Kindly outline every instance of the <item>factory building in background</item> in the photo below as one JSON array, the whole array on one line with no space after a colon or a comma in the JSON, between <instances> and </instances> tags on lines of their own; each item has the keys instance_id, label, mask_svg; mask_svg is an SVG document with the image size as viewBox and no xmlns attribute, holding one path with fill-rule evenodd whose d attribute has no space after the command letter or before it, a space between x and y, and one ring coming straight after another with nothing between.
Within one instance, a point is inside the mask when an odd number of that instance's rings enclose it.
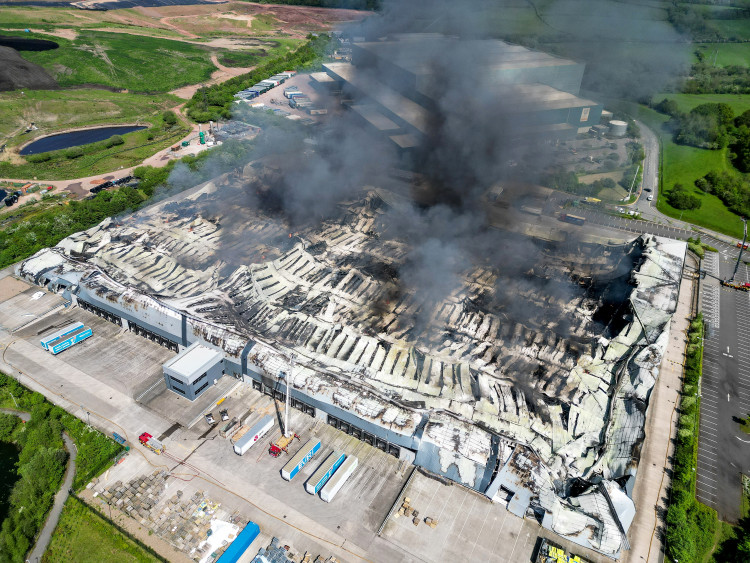
<instances>
[{"instance_id":1,"label":"factory building in background","mask_svg":"<svg viewBox=\"0 0 750 563\"><path fill-rule=\"evenodd\" d=\"M325 73L315 73L312 79L328 90L340 92L342 102L360 117L365 126L389 138L400 150L407 151L418 146L422 137L429 134L432 117L441 103L458 104L469 103L453 93L472 91L472 84L480 85L483 96L490 92L497 102L496 110L505 116L507 126L520 137L531 136L553 140L573 138L600 123L603 107L599 103L579 97L585 64L497 40L461 40L436 34L409 34L387 40L352 44L351 62L334 62L323 65ZM446 53L446 64L460 65L460 52L482 53L481 60L472 61L461 85L441 80L441 70L430 61L433 53ZM451 80L455 80L456 72L450 72Z\"/></svg>"}]
</instances>

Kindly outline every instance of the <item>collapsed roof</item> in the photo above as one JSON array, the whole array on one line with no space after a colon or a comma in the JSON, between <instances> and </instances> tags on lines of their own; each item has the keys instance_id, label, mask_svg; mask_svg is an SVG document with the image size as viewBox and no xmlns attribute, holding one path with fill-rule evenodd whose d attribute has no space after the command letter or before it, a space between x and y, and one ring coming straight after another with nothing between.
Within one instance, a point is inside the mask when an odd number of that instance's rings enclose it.
<instances>
[{"instance_id":1,"label":"collapsed roof","mask_svg":"<svg viewBox=\"0 0 750 563\"><path fill-rule=\"evenodd\" d=\"M188 315L195 337L223 348L228 357L237 358L250 339L253 343L249 361L268 374L289 370L289 357L296 355L293 387L399 434L413 437L416 463L499 500L520 517L534 512L546 527L585 546L615 557L627 543L625 534L634 510L630 497L644 436L644 423L650 392L656 379L678 293L685 243L645 236L618 246L572 244L562 247L529 242L537 251L511 269L502 263L476 263L462 271L462 282L435 303L401 280L400 272L408 267L412 249L408 241L383 235L383 220L402 200L386 191L372 189L341 205L338 216L307 226L291 227L261 199L247 207L247 194L258 187L250 180L223 179L125 218L106 221L42 251L19 266L17 273L39 284L64 280L74 294L81 287L122 307L141 308L141 315L160 313L179 325L179 312Z\"/></svg>"}]
</instances>

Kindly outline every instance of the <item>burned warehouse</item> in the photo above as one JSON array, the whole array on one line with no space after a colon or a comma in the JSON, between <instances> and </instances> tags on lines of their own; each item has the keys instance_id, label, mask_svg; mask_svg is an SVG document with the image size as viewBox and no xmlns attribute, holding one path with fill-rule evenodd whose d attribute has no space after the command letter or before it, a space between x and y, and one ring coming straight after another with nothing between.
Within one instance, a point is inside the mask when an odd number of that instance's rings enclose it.
<instances>
[{"instance_id":1,"label":"burned warehouse","mask_svg":"<svg viewBox=\"0 0 750 563\"><path fill-rule=\"evenodd\" d=\"M194 373L179 369L180 358L170 363L172 377L199 392L204 378L235 377L263 392L280 395L279 374L290 374L292 405L390 453L505 504L516 516L536 518L543 526L575 542L616 558L627 545L626 533L635 512L632 493L643 441L646 413L676 307L686 244L645 235L623 244L605 244L574 240L552 243L505 231L482 246L482 233L471 237L477 256L425 277L419 266L446 252L445 246L393 228L394 223L408 224L412 206L406 197L380 187L364 187L339 200L328 215L312 222L292 222L262 204L247 205L248 193L255 196L261 172L250 164L241 176L222 177L124 218L110 219L41 251L17 266L16 275L61 294L69 301L185 355L199 349L210 361Z\"/></svg>"}]
</instances>

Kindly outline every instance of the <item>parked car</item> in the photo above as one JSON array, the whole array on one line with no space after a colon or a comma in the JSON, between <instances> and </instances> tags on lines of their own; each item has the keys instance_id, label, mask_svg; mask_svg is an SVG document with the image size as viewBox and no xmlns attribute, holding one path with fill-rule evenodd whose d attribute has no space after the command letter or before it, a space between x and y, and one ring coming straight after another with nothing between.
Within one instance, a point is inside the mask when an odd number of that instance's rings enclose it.
<instances>
[{"instance_id":1,"label":"parked car","mask_svg":"<svg viewBox=\"0 0 750 563\"><path fill-rule=\"evenodd\" d=\"M208 413L204 415L208 424L213 425L215 422L215 420L212 414L213 413Z\"/></svg>"},{"instance_id":2,"label":"parked car","mask_svg":"<svg viewBox=\"0 0 750 563\"><path fill-rule=\"evenodd\" d=\"M220 413L222 421L226 421L229 420L229 416L228 411L227 409L224 409L220 411Z\"/></svg>"}]
</instances>

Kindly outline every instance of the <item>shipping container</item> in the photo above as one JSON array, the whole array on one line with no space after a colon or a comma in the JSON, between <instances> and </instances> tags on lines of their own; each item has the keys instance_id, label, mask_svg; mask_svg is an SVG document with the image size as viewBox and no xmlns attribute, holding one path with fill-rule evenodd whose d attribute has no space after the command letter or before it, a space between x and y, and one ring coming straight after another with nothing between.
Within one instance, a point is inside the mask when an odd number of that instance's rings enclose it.
<instances>
[{"instance_id":1,"label":"shipping container","mask_svg":"<svg viewBox=\"0 0 750 563\"><path fill-rule=\"evenodd\" d=\"M348 456L344 462L328 481L320 492L320 498L326 502L330 502L343 486L356 469L358 465L358 458L355 456Z\"/></svg>"},{"instance_id":2,"label":"shipping container","mask_svg":"<svg viewBox=\"0 0 750 563\"><path fill-rule=\"evenodd\" d=\"M88 338L93 335L92 328L83 326L72 333L49 343L49 350L55 355Z\"/></svg>"},{"instance_id":3,"label":"shipping container","mask_svg":"<svg viewBox=\"0 0 750 563\"><path fill-rule=\"evenodd\" d=\"M308 480L305 485L306 491L311 494L317 494L323 487L333 474L342 464L346 457L344 453L340 451L333 451L326 459L323 463Z\"/></svg>"},{"instance_id":4,"label":"shipping container","mask_svg":"<svg viewBox=\"0 0 750 563\"><path fill-rule=\"evenodd\" d=\"M282 477L288 481L292 480L294 477L315 454L321 448L321 441L315 438L311 438L303 445L286 465L282 468L281 473Z\"/></svg>"},{"instance_id":5,"label":"shipping container","mask_svg":"<svg viewBox=\"0 0 750 563\"><path fill-rule=\"evenodd\" d=\"M242 455L248 450L274 426L274 415L267 415L258 422L240 439L234 442L234 450L237 455Z\"/></svg>"},{"instance_id":6,"label":"shipping container","mask_svg":"<svg viewBox=\"0 0 750 563\"><path fill-rule=\"evenodd\" d=\"M84 326L82 322L77 322L69 325L45 337L41 341L41 345L45 350L49 350L49 344L54 341L64 336L68 335Z\"/></svg>"},{"instance_id":7,"label":"shipping container","mask_svg":"<svg viewBox=\"0 0 750 563\"><path fill-rule=\"evenodd\" d=\"M577 225L584 225L585 221L585 218L578 216L563 213L560 217L562 221Z\"/></svg>"},{"instance_id":8,"label":"shipping container","mask_svg":"<svg viewBox=\"0 0 750 563\"><path fill-rule=\"evenodd\" d=\"M522 211L529 214L536 215L542 215L543 210L541 209L543 208L527 206L523 205L525 206L521 206L521 211Z\"/></svg>"}]
</instances>

